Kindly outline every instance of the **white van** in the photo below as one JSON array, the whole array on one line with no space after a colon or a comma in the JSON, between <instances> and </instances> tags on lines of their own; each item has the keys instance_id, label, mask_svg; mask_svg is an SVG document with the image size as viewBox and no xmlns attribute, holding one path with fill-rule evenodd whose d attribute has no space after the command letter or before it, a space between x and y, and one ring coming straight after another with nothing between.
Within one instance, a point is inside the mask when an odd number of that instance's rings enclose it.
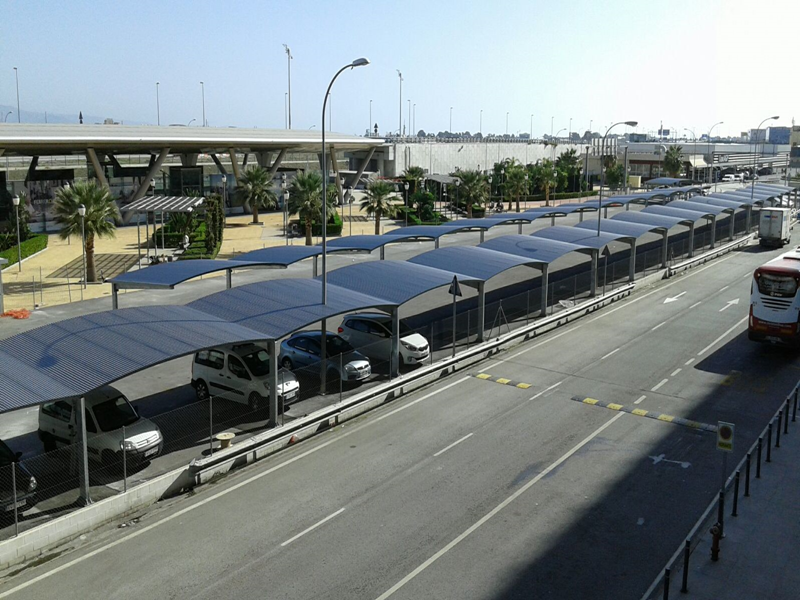
<instances>
[{"instance_id":1,"label":"white van","mask_svg":"<svg viewBox=\"0 0 800 600\"><path fill-rule=\"evenodd\" d=\"M85 414L88 455L90 459L108 466L121 464L123 448L126 453L126 459L134 463L152 460L161 453L163 446L163 437L158 427L146 418L141 417L121 392L108 385L91 392L85 396ZM78 427L73 406L77 405L73 399L64 399L42 404L39 409L39 424L38 435L47 452L78 442ZM125 440L121 427L125 427Z\"/></svg>"},{"instance_id":2,"label":"white van","mask_svg":"<svg viewBox=\"0 0 800 600\"><path fill-rule=\"evenodd\" d=\"M267 400L270 395L269 372L269 355L265 349L253 343L226 346L197 352L192 363L192 384L199 400L205 400L210 396L223 398L247 404L255 411L267 406ZM282 369L278 375L278 393L285 406L299 399L299 384L295 376L289 371Z\"/></svg>"},{"instance_id":3,"label":"white van","mask_svg":"<svg viewBox=\"0 0 800 600\"><path fill-rule=\"evenodd\" d=\"M731 174L727 174L723 176L721 181L724 183L727 182L737 182L736 175Z\"/></svg>"}]
</instances>

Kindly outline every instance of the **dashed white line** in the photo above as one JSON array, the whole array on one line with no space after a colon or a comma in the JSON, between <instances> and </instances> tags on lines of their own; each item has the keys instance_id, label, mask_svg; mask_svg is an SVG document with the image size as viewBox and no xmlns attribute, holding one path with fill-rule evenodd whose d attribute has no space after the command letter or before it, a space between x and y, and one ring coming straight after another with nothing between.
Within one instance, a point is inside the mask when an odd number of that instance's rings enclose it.
<instances>
[{"instance_id":1,"label":"dashed white line","mask_svg":"<svg viewBox=\"0 0 800 600\"><path fill-rule=\"evenodd\" d=\"M634 400L634 404L639 404L644 400L646 399L646 395L641 395L635 402Z\"/></svg>"},{"instance_id":2,"label":"dashed white line","mask_svg":"<svg viewBox=\"0 0 800 600\"><path fill-rule=\"evenodd\" d=\"M669 379L665 378L657 384L652 388L651 387L651 391L656 391L661 388L664 384L668 382L668 380Z\"/></svg>"},{"instance_id":3,"label":"dashed white line","mask_svg":"<svg viewBox=\"0 0 800 600\"><path fill-rule=\"evenodd\" d=\"M546 388L540 392L528 399L530 400L534 400L553 389L557 387L563 383L563 380L562 380Z\"/></svg>"},{"instance_id":4,"label":"dashed white line","mask_svg":"<svg viewBox=\"0 0 800 600\"><path fill-rule=\"evenodd\" d=\"M702 301L698 301L689 307L689 309L695 308L701 304L702 304Z\"/></svg>"},{"instance_id":5,"label":"dashed white line","mask_svg":"<svg viewBox=\"0 0 800 600\"><path fill-rule=\"evenodd\" d=\"M343 512L345 509L344 507L328 516L286 541L281 543L281 547L284 547L327 522Z\"/></svg>"},{"instance_id":6,"label":"dashed white line","mask_svg":"<svg viewBox=\"0 0 800 600\"><path fill-rule=\"evenodd\" d=\"M688 366L692 364L696 360L695 358L691 358L685 362L685 366Z\"/></svg>"},{"instance_id":7,"label":"dashed white line","mask_svg":"<svg viewBox=\"0 0 800 600\"><path fill-rule=\"evenodd\" d=\"M665 322L662 322L652 328L651 327L651 331L654 331L661 327L667 323L667 321L663 321Z\"/></svg>"},{"instance_id":8,"label":"dashed white line","mask_svg":"<svg viewBox=\"0 0 800 600\"><path fill-rule=\"evenodd\" d=\"M433 455L435 457L439 456L448 450L459 444L469 438L474 434L470 433L449 445L444 448Z\"/></svg>"},{"instance_id":9,"label":"dashed white line","mask_svg":"<svg viewBox=\"0 0 800 600\"><path fill-rule=\"evenodd\" d=\"M609 357L619 351L622 348L616 348L600 358L600 360L603 360Z\"/></svg>"},{"instance_id":10,"label":"dashed white line","mask_svg":"<svg viewBox=\"0 0 800 600\"><path fill-rule=\"evenodd\" d=\"M701 356L736 329L742 324L748 320L749 316L745 316L721 335L704 348L699 352L698 351L698 356Z\"/></svg>"},{"instance_id":11,"label":"dashed white line","mask_svg":"<svg viewBox=\"0 0 800 600\"><path fill-rule=\"evenodd\" d=\"M677 375L682 369L683 368L677 368L676 370L671 373L670 377L673 377Z\"/></svg>"},{"instance_id":12,"label":"dashed white line","mask_svg":"<svg viewBox=\"0 0 800 600\"><path fill-rule=\"evenodd\" d=\"M608 427L622 417L626 413L619 413L551 464L536 476L503 501L441 549L434 554L380 596L376 600L386 600L439 559L487 522L529 489L548 475L571 457Z\"/></svg>"},{"instance_id":13,"label":"dashed white line","mask_svg":"<svg viewBox=\"0 0 800 600\"><path fill-rule=\"evenodd\" d=\"M721 292L722 292L728 289L729 289L729 287L731 286L727 285L725 286L718 291Z\"/></svg>"}]
</instances>

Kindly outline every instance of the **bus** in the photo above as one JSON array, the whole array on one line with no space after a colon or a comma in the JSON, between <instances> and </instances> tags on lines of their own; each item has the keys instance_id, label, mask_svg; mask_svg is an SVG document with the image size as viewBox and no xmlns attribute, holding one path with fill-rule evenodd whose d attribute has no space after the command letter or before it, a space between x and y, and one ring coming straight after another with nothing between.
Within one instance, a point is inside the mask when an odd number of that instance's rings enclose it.
<instances>
[{"instance_id":1,"label":"bus","mask_svg":"<svg viewBox=\"0 0 800 600\"><path fill-rule=\"evenodd\" d=\"M800 247L772 260L757 268L754 273L751 285L751 295L748 330L748 338L754 341L800 347L800 294L797 293L800 286Z\"/></svg>"}]
</instances>

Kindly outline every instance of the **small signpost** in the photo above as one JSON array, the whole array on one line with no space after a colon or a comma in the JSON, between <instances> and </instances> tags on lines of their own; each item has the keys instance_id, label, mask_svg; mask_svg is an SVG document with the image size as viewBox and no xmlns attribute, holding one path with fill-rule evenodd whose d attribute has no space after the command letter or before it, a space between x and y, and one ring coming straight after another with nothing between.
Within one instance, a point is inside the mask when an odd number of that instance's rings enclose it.
<instances>
[{"instance_id":1,"label":"small signpost","mask_svg":"<svg viewBox=\"0 0 800 600\"><path fill-rule=\"evenodd\" d=\"M732 452L734 447L734 438L735 424L724 422L718 422L717 449L727 452Z\"/></svg>"},{"instance_id":2,"label":"small signpost","mask_svg":"<svg viewBox=\"0 0 800 600\"><path fill-rule=\"evenodd\" d=\"M733 451L734 445L734 439L735 425L731 423L719 421L717 431L717 449L723 452L722 459L722 471L720 492L719 497L720 497L718 511L718 525L720 529L720 537L724 537L724 507L725 487L727 467L727 458L729 453Z\"/></svg>"},{"instance_id":3,"label":"small signpost","mask_svg":"<svg viewBox=\"0 0 800 600\"><path fill-rule=\"evenodd\" d=\"M457 330L456 325L456 305L457 297L461 297L462 293L460 287L457 276L454 276L448 292L453 296L452 313L453 326L452 341L452 357L455 357L456 351L456 334Z\"/></svg>"}]
</instances>

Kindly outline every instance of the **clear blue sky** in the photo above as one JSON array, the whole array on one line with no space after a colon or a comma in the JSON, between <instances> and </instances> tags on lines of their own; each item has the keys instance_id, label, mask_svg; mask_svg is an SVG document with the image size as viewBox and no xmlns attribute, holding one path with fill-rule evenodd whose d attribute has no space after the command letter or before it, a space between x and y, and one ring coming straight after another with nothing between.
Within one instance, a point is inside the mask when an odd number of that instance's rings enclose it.
<instances>
[{"instance_id":1,"label":"clear blue sky","mask_svg":"<svg viewBox=\"0 0 800 600\"><path fill-rule=\"evenodd\" d=\"M408 100L416 104L416 129L448 130L449 108L453 106L453 130L477 132L482 108L484 132L503 133L509 111L509 133L528 132L532 112L534 134L549 133L552 115L556 131L572 124L572 130L601 129L614 120L639 120L639 132L664 127L695 129L698 136L716 121L726 121L720 133L736 134L774 113L782 116L779 124L790 125L800 89L791 60L800 8L798 0L669 0L556 0L355 2L351 1L233 1L39 2L0 0L0 104L16 106L13 66L19 67L22 111L85 114L149 123L156 123L155 81L160 81L161 123L201 122L200 80L205 82L207 119L210 125L283 128L287 72L283 42L292 48L292 108L294 129L319 128L322 96L333 72L356 57L367 56L373 64L342 74L333 90L333 130L362 134L369 122L369 100L373 99L373 118L383 132L398 129L398 68L403 72L403 122L408 121Z\"/></svg>"}]
</instances>

